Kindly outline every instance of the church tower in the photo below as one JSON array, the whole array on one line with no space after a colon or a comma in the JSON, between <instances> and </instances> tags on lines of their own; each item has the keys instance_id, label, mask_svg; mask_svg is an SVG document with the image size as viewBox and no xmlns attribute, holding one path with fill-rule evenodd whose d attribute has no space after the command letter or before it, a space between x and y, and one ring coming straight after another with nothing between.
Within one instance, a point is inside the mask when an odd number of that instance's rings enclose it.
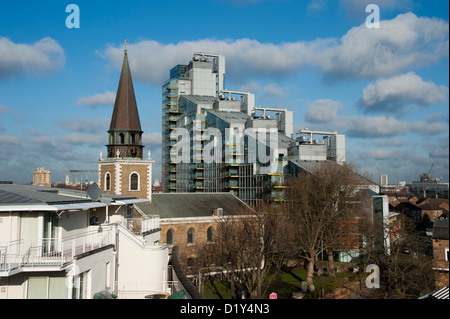
<instances>
[{"instance_id":1,"label":"church tower","mask_svg":"<svg viewBox=\"0 0 450 319\"><path fill-rule=\"evenodd\" d=\"M113 112L108 133L107 156L104 160L102 154L97 162L99 169L99 186L104 193L135 196L139 198L147 199L151 199L152 185L152 165L154 162L150 157L150 150L146 159L144 159L142 140L142 132L139 116L130 69L128 61L127 50L125 47L122 68L117 91Z\"/></svg>"}]
</instances>

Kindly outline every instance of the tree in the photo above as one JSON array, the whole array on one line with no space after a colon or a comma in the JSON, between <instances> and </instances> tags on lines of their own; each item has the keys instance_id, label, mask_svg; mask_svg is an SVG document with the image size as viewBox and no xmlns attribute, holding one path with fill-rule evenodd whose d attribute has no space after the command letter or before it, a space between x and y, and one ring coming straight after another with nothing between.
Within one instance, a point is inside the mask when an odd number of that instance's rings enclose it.
<instances>
[{"instance_id":1,"label":"tree","mask_svg":"<svg viewBox=\"0 0 450 319\"><path fill-rule=\"evenodd\" d=\"M392 299L418 298L421 293L432 292L434 288L434 273L432 269L431 247L431 243L429 238L418 233L415 228L414 221L404 215L400 216L401 228L396 228L395 239L391 243L389 252L377 249L376 246L367 246L367 260L363 262L366 264L377 264L380 270L380 282L381 284L379 289L371 289L368 293L368 297L373 298L387 298Z\"/></svg>"},{"instance_id":2,"label":"tree","mask_svg":"<svg viewBox=\"0 0 450 319\"><path fill-rule=\"evenodd\" d=\"M291 249L299 257L304 259L307 265L306 283L309 288L313 283L314 268L316 259L322 251L327 252L330 259L330 266L333 266L332 259L333 251L338 248L344 249L345 245L347 249L357 248L351 234L356 214L361 213L361 203L360 197L361 177L350 168L326 161L315 165L310 172L301 172L289 182L285 194L284 211L288 221ZM334 269L330 270L334 275Z\"/></svg>"},{"instance_id":3,"label":"tree","mask_svg":"<svg viewBox=\"0 0 450 319\"><path fill-rule=\"evenodd\" d=\"M231 287L232 298L236 298L236 282L237 280L251 298L263 298L266 294L270 284L283 264L285 254L279 248L284 241L283 237L286 233L283 228L281 215L282 211L268 204L262 204L256 211L246 208L239 209L231 215L225 216L217 223L217 229L214 247L210 246L202 249L199 253L204 265L215 265L225 270Z\"/></svg>"}]
</instances>

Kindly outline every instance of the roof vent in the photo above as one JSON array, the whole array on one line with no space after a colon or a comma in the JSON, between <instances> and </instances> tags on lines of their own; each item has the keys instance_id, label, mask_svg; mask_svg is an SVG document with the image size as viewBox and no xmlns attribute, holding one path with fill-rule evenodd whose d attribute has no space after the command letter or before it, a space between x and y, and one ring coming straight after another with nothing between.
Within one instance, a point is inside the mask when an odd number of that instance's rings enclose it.
<instances>
[{"instance_id":1,"label":"roof vent","mask_svg":"<svg viewBox=\"0 0 450 319\"><path fill-rule=\"evenodd\" d=\"M223 208L214 208L213 211L213 216L222 217L223 215Z\"/></svg>"}]
</instances>

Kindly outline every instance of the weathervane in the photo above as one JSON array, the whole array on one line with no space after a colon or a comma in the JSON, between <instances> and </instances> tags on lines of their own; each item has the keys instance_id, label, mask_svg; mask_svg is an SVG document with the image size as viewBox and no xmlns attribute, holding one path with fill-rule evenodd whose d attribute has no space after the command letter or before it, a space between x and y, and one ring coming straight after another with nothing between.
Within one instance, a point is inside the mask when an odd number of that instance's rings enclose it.
<instances>
[{"instance_id":1,"label":"weathervane","mask_svg":"<svg viewBox=\"0 0 450 319\"><path fill-rule=\"evenodd\" d=\"M124 50L126 54L127 52L127 47L128 39L126 39L127 40L124 40L125 45L124 46Z\"/></svg>"}]
</instances>

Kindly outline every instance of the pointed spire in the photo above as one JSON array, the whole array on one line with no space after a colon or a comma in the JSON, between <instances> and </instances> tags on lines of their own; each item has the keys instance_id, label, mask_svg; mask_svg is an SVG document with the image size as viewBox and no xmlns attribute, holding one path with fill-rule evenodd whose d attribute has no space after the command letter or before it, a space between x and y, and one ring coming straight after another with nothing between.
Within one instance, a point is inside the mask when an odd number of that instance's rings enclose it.
<instances>
[{"instance_id":1,"label":"pointed spire","mask_svg":"<svg viewBox=\"0 0 450 319\"><path fill-rule=\"evenodd\" d=\"M110 131L114 130L129 131L141 131L141 127L134 90L128 59L126 46L125 45L124 54L124 58L120 78L115 101L113 113L110 125Z\"/></svg>"}]
</instances>

